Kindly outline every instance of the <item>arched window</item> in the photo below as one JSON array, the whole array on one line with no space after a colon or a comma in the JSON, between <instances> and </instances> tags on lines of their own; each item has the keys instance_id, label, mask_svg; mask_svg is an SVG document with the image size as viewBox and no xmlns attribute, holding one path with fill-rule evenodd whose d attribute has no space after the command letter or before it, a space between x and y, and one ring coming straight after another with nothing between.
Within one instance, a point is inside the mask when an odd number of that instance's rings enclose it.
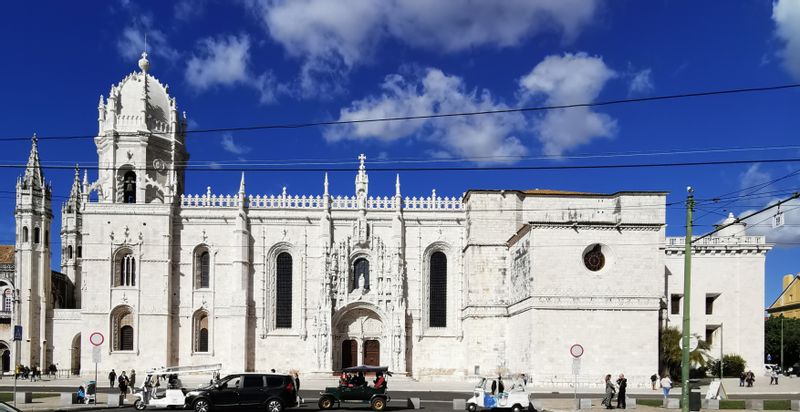
<instances>
[{"instance_id":1,"label":"arched window","mask_svg":"<svg viewBox=\"0 0 800 412\"><path fill-rule=\"evenodd\" d=\"M365 289L367 290L370 288L369 283L369 261L365 258L359 258L354 262L353 267L353 271L351 281L351 291L357 288Z\"/></svg>"},{"instance_id":2,"label":"arched window","mask_svg":"<svg viewBox=\"0 0 800 412\"><path fill-rule=\"evenodd\" d=\"M195 315L194 326L194 352L209 352L209 333L208 316L205 311L200 311Z\"/></svg>"},{"instance_id":3,"label":"arched window","mask_svg":"<svg viewBox=\"0 0 800 412\"><path fill-rule=\"evenodd\" d=\"M293 269L292 256L286 252L282 252L277 256L276 261L276 328L292 328L292 275Z\"/></svg>"},{"instance_id":4,"label":"arched window","mask_svg":"<svg viewBox=\"0 0 800 412\"><path fill-rule=\"evenodd\" d=\"M22 238L23 243L28 243L29 241L29 231L27 226L24 226L23 229L23 240Z\"/></svg>"},{"instance_id":5,"label":"arched window","mask_svg":"<svg viewBox=\"0 0 800 412\"><path fill-rule=\"evenodd\" d=\"M7 289L3 292L3 305L2 310L9 313L12 312L13 308L13 292L11 288Z\"/></svg>"},{"instance_id":6,"label":"arched window","mask_svg":"<svg viewBox=\"0 0 800 412\"><path fill-rule=\"evenodd\" d=\"M34 228L34 242L35 244L39 244L40 242L40 229L41 228L38 227Z\"/></svg>"},{"instance_id":7,"label":"arched window","mask_svg":"<svg viewBox=\"0 0 800 412\"><path fill-rule=\"evenodd\" d=\"M68 259L73 259L73 248L70 244L67 248L67 251Z\"/></svg>"},{"instance_id":8,"label":"arched window","mask_svg":"<svg viewBox=\"0 0 800 412\"><path fill-rule=\"evenodd\" d=\"M118 252L116 256L114 268L115 272L114 277L114 286L136 286L136 263L135 258L130 250L131 249L123 249Z\"/></svg>"},{"instance_id":9,"label":"arched window","mask_svg":"<svg viewBox=\"0 0 800 412\"><path fill-rule=\"evenodd\" d=\"M206 248L199 248L195 253L195 288L206 288L210 287L210 254Z\"/></svg>"},{"instance_id":10,"label":"arched window","mask_svg":"<svg viewBox=\"0 0 800 412\"><path fill-rule=\"evenodd\" d=\"M130 351L134 350L134 316L131 307L123 306L115 309L112 313L112 323L111 327L112 331L112 349L115 351Z\"/></svg>"},{"instance_id":11,"label":"arched window","mask_svg":"<svg viewBox=\"0 0 800 412\"><path fill-rule=\"evenodd\" d=\"M123 203L136 203L136 174L132 171L128 171L123 178Z\"/></svg>"},{"instance_id":12,"label":"arched window","mask_svg":"<svg viewBox=\"0 0 800 412\"><path fill-rule=\"evenodd\" d=\"M429 327L447 327L447 258L444 253L437 251L430 255L430 266L429 271L430 275L429 290Z\"/></svg>"}]
</instances>

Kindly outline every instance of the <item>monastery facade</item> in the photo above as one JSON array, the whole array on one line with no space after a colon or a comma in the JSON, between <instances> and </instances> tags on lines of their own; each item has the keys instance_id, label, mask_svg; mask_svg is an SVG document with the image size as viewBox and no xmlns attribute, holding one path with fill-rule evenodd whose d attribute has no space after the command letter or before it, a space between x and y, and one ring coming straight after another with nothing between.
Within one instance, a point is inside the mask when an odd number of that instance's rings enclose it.
<instances>
[{"instance_id":1,"label":"monastery facade","mask_svg":"<svg viewBox=\"0 0 800 412\"><path fill-rule=\"evenodd\" d=\"M57 365L93 374L91 334L103 334L101 371L221 362L225 372L297 369L306 374L328 374L354 364L386 365L395 373L419 379L463 379L482 374L527 373L535 383L565 385L573 381L570 346L577 343L584 347L580 380L595 384L603 374L624 372L634 382L646 382L658 368L659 327L681 324L671 315L682 294L682 239L665 238L666 192L631 191L603 194L539 190L469 190L462 196L405 196L398 175L395 188L370 188L366 159L361 155L352 193L345 196L331 194L344 186L320 176L320 194L301 196L285 193L267 196L248 193L244 174L236 194L184 194L186 118L165 86L149 73L149 62L144 54L136 71L114 86L98 105L97 176L76 174L68 199L61 207L61 271L74 286L74 308L55 308L51 291L51 192L39 163L38 143L34 138L25 173L17 180L15 276L0 285L17 291L20 303L13 316L24 327L23 341L13 359L28 365ZM716 296L713 314L694 314L692 330L706 338L708 329L725 322L725 352L742 354L754 371L763 364L763 293L765 256L771 245L733 229L698 246L709 258L694 271L696 308L704 306L707 296ZM0 325L0 350L15 351L7 325Z\"/></svg>"}]
</instances>

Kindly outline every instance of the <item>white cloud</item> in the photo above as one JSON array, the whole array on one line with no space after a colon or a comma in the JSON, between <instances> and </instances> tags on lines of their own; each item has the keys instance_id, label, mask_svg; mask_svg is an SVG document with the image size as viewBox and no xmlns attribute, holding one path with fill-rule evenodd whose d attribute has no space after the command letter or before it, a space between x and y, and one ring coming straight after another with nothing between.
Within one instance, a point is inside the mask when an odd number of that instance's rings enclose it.
<instances>
[{"instance_id":1,"label":"white cloud","mask_svg":"<svg viewBox=\"0 0 800 412\"><path fill-rule=\"evenodd\" d=\"M503 157L524 155L528 151L515 135L525 130L526 122L525 117L518 113L386 122L362 123L332 127L325 130L324 135L329 141L375 139L387 141L413 137L430 141L447 152L465 157ZM407 79L398 74L388 75L382 85L383 93L378 96L372 96L353 102L350 107L341 109L339 120L353 120L369 118L403 117L447 113L493 110L508 108L504 104L495 101L488 90L468 89L461 78L448 75L437 69L430 68L416 79ZM503 161L503 158L478 160L484 162Z\"/></svg>"},{"instance_id":2,"label":"white cloud","mask_svg":"<svg viewBox=\"0 0 800 412\"><path fill-rule=\"evenodd\" d=\"M527 101L544 98L544 103L548 105L565 105L590 102L595 100L607 81L615 77L616 73L605 65L601 57L593 57L583 53L572 54L567 53L562 56L552 55L547 57L530 72L519 80L521 99ZM549 110L536 118L534 125L538 138L543 145L543 152L550 155L560 155L566 151L587 143L596 138L609 138L615 135L618 128L616 120L605 114L595 112L586 107Z\"/></svg>"},{"instance_id":3,"label":"white cloud","mask_svg":"<svg viewBox=\"0 0 800 412\"><path fill-rule=\"evenodd\" d=\"M230 153L237 155L241 155L251 152L251 147L240 144L237 144L234 140L232 134L224 134L220 142L224 150Z\"/></svg>"},{"instance_id":4,"label":"white cloud","mask_svg":"<svg viewBox=\"0 0 800 412\"><path fill-rule=\"evenodd\" d=\"M652 70L648 68L637 72L633 74L631 80L629 84L629 95L640 95L645 94L654 90L654 86L652 78Z\"/></svg>"},{"instance_id":5,"label":"white cloud","mask_svg":"<svg viewBox=\"0 0 800 412\"><path fill-rule=\"evenodd\" d=\"M174 3L174 15L176 19L186 22L199 18L205 13L205 3L201 1L180 0Z\"/></svg>"},{"instance_id":6,"label":"white cloud","mask_svg":"<svg viewBox=\"0 0 800 412\"><path fill-rule=\"evenodd\" d=\"M517 45L534 35L546 32L561 33L564 40L570 40L592 21L600 0L513 0L499 1L465 0L432 1L426 0L356 0L340 1L318 0L248 0L247 4L263 23L272 39L284 47L288 54L304 60L297 87L302 94L309 95L316 88L333 88L355 66L371 59L383 41L389 39L415 47L438 51L455 52L482 46L508 47ZM316 95L325 95L332 90L323 90Z\"/></svg>"},{"instance_id":7,"label":"white cloud","mask_svg":"<svg viewBox=\"0 0 800 412\"><path fill-rule=\"evenodd\" d=\"M797 247L800 242L800 200L794 199L780 206L780 210L784 213L784 225L776 228L771 227L773 218L777 212L777 207L756 215L746 220L746 234L751 235L761 235L766 236L768 242L774 243L778 246L787 247ZM753 210L741 213L740 217L755 211ZM776 203L777 199L768 203L768 205Z\"/></svg>"},{"instance_id":8,"label":"white cloud","mask_svg":"<svg viewBox=\"0 0 800 412\"><path fill-rule=\"evenodd\" d=\"M245 85L258 91L261 103L269 103L275 101L275 82L271 73L267 72L257 76L251 73L249 66L250 56L250 38L245 35L236 36L230 35L217 38L206 38L198 42L199 51L188 60L185 75L187 82L201 92L217 86L226 86Z\"/></svg>"},{"instance_id":9,"label":"white cloud","mask_svg":"<svg viewBox=\"0 0 800 412\"><path fill-rule=\"evenodd\" d=\"M773 3L773 13L772 17L776 25L776 35L783 40L785 44L784 49L779 52L785 67L795 78L800 79L800 2L793 0L778 0Z\"/></svg>"},{"instance_id":10,"label":"white cloud","mask_svg":"<svg viewBox=\"0 0 800 412\"><path fill-rule=\"evenodd\" d=\"M740 188L748 188L765 183L771 180L771 176L769 172L763 171L760 168L761 165L759 163L755 163L750 166L747 170L740 175Z\"/></svg>"}]
</instances>

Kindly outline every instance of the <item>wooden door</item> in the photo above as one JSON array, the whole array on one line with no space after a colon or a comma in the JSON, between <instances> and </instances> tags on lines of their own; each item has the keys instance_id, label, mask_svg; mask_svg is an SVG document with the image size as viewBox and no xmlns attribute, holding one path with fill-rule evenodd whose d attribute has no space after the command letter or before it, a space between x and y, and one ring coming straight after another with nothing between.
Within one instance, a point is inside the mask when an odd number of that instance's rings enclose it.
<instances>
[{"instance_id":1,"label":"wooden door","mask_svg":"<svg viewBox=\"0 0 800 412\"><path fill-rule=\"evenodd\" d=\"M380 346L379 341L375 340L368 340L364 342L364 365L380 366Z\"/></svg>"},{"instance_id":2,"label":"wooden door","mask_svg":"<svg viewBox=\"0 0 800 412\"><path fill-rule=\"evenodd\" d=\"M346 368L354 366L357 366L358 357L357 348L357 342L354 340L344 340L342 343L341 354L342 358L341 367Z\"/></svg>"}]
</instances>

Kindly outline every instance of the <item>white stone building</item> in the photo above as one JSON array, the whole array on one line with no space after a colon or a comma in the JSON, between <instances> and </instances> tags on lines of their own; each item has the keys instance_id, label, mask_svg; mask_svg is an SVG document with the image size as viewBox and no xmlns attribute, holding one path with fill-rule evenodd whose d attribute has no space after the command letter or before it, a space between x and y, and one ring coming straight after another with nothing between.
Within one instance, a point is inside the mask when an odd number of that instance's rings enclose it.
<instances>
[{"instance_id":1,"label":"white stone building","mask_svg":"<svg viewBox=\"0 0 800 412\"><path fill-rule=\"evenodd\" d=\"M50 191L43 178L35 138L25 174L18 182L16 264L25 337L18 359L26 364L57 364L93 370L89 336L97 331L105 336L100 371L221 362L226 371L278 369L327 374L353 364L380 364L416 378L460 377L504 371L528 374L536 383L565 384L572 381L569 347L578 342L585 348L580 380L595 383L602 374L623 372L642 383L658 368L658 335L677 278L675 240L665 238L665 197L664 192L624 192L601 194L538 190L470 190L462 197L423 196L402 197L399 175L394 189L369 187L365 158L361 156L353 195L334 195L330 189L347 190L320 175L321 195L257 195L247 192L243 175L238 194L184 194L185 137L186 119L165 87L148 72L149 62L142 57L139 70L122 79L99 104L97 145L99 172L95 178L76 176L67 202L62 206L61 270L74 284L76 309L55 309L48 299L50 256L47 240L52 217ZM757 242L760 254L719 254L707 262L709 272L723 272L758 284L704 285L704 293L718 293L738 311L731 315L741 320L726 326L726 347L740 352L753 365L762 362L763 346L735 329L750 332L762 329L764 238L723 239L729 246ZM716 320L698 316L697 331Z\"/></svg>"}]
</instances>

